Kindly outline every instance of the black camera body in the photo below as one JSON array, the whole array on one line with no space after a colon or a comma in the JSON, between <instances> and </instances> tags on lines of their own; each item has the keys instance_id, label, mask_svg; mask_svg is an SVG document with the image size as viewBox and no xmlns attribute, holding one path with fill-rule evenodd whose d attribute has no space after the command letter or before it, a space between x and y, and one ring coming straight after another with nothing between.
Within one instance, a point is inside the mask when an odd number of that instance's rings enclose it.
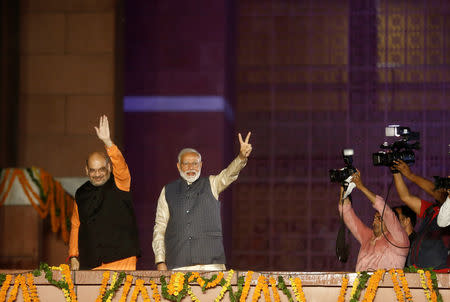
<instances>
[{"instance_id":1,"label":"black camera body","mask_svg":"<svg viewBox=\"0 0 450 302\"><path fill-rule=\"evenodd\" d=\"M392 167L395 160L401 160L408 164L408 165L412 165L415 161L415 155L413 150L419 150L420 146L419 142L407 143L411 140L418 140L421 135L417 132L411 132L409 127L401 127L396 125L394 126L390 126L386 128L386 136L400 136L401 139L390 144L386 142L379 147L384 151L379 151L372 154L373 166L383 166Z\"/></svg>"},{"instance_id":2,"label":"black camera body","mask_svg":"<svg viewBox=\"0 0 450 302\"><path fill-rule=\"evenodd\" d=\"M434 182L435 186L435 188L434 190L444 189L445 190L449 190L450 188L450 177L444 177L434 176L435 180Z\"/></svg>"},{"instance_id":3,"label":"black camera body","mask_svg":"<svg viewBox=\"0 0 450 302\"><path fill-rule=\"evenodd\" d=\"M351 149L344 149L342 152L345 165L345 167L340 169L330 169L329 172L330 181L333 183L344 183L347 178L358 171L353 166L353 150Z\"/></svg>"}]
</instances>

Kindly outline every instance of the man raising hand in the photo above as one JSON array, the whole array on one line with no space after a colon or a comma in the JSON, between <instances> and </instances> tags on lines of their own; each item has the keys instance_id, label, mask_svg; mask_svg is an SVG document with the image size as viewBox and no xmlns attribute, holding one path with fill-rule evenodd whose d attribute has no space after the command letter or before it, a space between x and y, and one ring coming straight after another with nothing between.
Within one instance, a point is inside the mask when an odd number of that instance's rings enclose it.
<instances>
[{"instance_id":1,"label":"man raising hand","mask_svg":"<svg viewBox=\"0 0 450 302\"><path fill-rule=\"evenodd\" d=\"M152 244L155 255L155 262L158 270L176 269L183 270L225 270L225 254L224 250L220 209L219 194L238 178L239 173L245 166L253 147L249 143L251 133L249 132L244 140L239 132L238 136L240 145L239 155L233 160L229 166L218 174L207 177L200 177L202 162L200 153L194 149L190 148L183 149L179 152L177 166L181 178L163 187L158 202Z\"/></svg>"}]
</instances>

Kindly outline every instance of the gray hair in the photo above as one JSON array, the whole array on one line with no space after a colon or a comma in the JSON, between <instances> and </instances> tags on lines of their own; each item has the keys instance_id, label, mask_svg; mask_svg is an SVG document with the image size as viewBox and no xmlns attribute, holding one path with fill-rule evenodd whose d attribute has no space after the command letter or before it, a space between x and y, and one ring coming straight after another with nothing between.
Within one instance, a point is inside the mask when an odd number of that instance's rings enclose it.
<instances>
[{"instance_id":1,"label":"gray hair","mask_svg":"<svg viewBox=\"0 0 450 302\"><path fill-rule=\"evenodd\" d=\"M201 154L196 150L192 148L185 148L181 150L178 155L178 163L181 163L181 159L184 154L189 153L193 153L197 154L199 158L199 162L201 162Z\"/></svg>"}]
</instances>

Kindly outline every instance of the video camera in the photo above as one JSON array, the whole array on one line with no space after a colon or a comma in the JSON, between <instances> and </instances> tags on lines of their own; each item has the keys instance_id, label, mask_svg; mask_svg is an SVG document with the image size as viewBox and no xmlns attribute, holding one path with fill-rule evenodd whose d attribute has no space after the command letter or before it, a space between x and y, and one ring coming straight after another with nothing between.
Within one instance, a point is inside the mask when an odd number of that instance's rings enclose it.
<instances>
[{"instance_id":1,"label":"video camera","mask_svg":"<svg viewBox=\"0 0 450 302\"><path fill-rule=\"evenodd\" d=\"M406 127L402 127L398 125L391 125L385 128L385 132L387 137L401 137L400 140L393 142L392 144L384 143L379 147L386 151L379 151L372 154L373 164L375 166L384 166L391 167L394 160L401 160L410 165L415 162L415 155L413 150L420 150L420 145L418 141L420 137L419 132L411 132L410 128ZM407 143L412 140L417 142L411 143Z\"/></svg>"},{"instance_id":2,"label":"video camera","mask_svg":"<svg viewBox=\"0 0 450 302\"><path fill-rule=\"evenodd\" d=\"M353 149L344 149L342 152L343 157L344 161L345 167L340 169L330 169L329 172L330 181L333 183L334 182L343 184L348 177L357 172L356 168L353 167L353 156L354 152Z\"/></svg>"}]
</instances>

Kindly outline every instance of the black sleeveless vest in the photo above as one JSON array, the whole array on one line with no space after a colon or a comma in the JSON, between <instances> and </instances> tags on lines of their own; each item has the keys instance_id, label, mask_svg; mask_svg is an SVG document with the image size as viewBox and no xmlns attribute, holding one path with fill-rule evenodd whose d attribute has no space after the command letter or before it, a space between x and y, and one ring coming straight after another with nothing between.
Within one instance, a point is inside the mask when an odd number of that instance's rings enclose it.
<instances>
[{"instance_id":1,"label":"black sleeveless vest","mask_svg":"<svg viewBox=\"0 0 450 302\"><path fill-rule=\"evenodd\" d=\"M94 186L88 181L77 190L75 195L80 219L79 236L79 251L80 269L92 269L104 263L111 262L133 256L140 256L140 251L136 221L131 193L119 190L115 184L113 174L110 178L103 186Z\"/></svg>"},{"instance_id":2,"label":"black sleeveless vest","mask_svg":"<svg viewBox=\"0 0 450 302\"><path fill-rule=\"evenodd\" d=\"M225 264L220 208L220 202L216 199L212 193L210 183L208 178L200 178L189 186L184 179L179 179L165 186L165 195L169 208L170 216L165 235L166 259L166 264L169 269L200 264Z\"/></svg>"}]
</instances>

